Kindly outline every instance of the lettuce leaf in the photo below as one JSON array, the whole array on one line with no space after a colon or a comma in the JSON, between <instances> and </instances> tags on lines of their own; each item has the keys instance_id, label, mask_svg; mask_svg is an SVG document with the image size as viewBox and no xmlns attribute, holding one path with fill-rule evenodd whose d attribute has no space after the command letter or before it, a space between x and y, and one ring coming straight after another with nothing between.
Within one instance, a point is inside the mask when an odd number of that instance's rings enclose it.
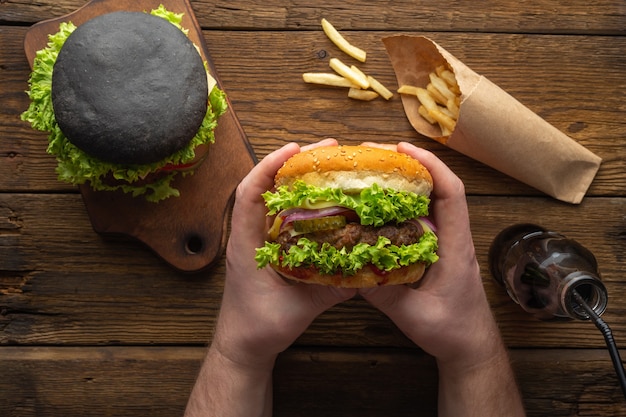
<instances>
[{"instance_id":1,"label":"lettuce leaf","mask_svg":"<svg viewBox=\"0 0 626 417\"><path fill-rule=\"evenodd\" d=\"M65 41L76 28L73 23L60 23L59 31L49 36L47 47L37 52L33 64L33 69L29 79L29 89L27 93L31 101L28 109L21 114L21 119L30 123L34 129L49 132L47 152L56 156L58 165L56 170L59 180L77 185L89 182L91 187L96 190L114 191L119 189L134 196L144 195L146 200L156 202L172 196L178 196L179 192L170 184L177 173L168 174L151 183L147 183L140 181L150 174L169 164L184 164L193 160L195 156L194 150L198 145L215 143L214 130L217 125L217 119L227 111L226 94L216 86L211 89L208 100L207 112L198 131L189 144L166 159L155 163L143 165L122 165L105 162L91 156L79 149L68 140L60 129L54 115L52 104L52 72L55 61ZM167 11L162 5L158 9L152 10L151 14L164 18L187 34L187 30L183 29L180 24L183 15ZM109 175L126 183L116 185L108 184L103 180ZM209 67L205 61L205 69Z\"/></svg>"},{"instance_id":2,"label":"lettuce leaf","mask_svg":"<svg viewBox=\"0 0 626 417\"><path fill-rule=\"evenodd\" d=\"M181 24L184 14L185 13L177 13L167 10L162 3L157 9L153 9L150 13L155 16L163 18L171 23L179 29L186 35L188 35L188 29L183 28Z\"/></svg>"},{"instance_id":3,"label":"lettuce leaf","mask_svg":"<svg viewBox=\"0 0 626 417\"><path fill-rule=\"evenodd\" d=\"M350 250L345 248L338 249L327 243L319 244L303 237L286 252L281 250L281 245L277 243L265 242L264 246L256 249L255 259L259 269L269 264L288 268L301 267L313 267L323 274L333 274L340 272L345 275L353 275L359 270L371 264L382 271L388 271L420 262L428 266L437 261L438 238L432 231L428 230L420 238L418 242L410 245L392 245L390 239L380 236L375 245L360 242ZM354 210L360 218L361 224L379 227L390 222L396 223L427 216L430 202L427 196L383 188L375 184L355 195L344 193L341 189L316 187L299 180L293 183L291 187L283 186L277 188L275 192L266 192L262 195L268 209L268 215L274 215L283 210L294 208L314 208L329 204L348 208Z\"/></svg>"},{"instance_id":4,"label":"lettuce leaf","mask_svg":"<svg viewBox=\"0 0 626 417\"><path fill-rule=\"evenodd\" d=\"M304 237L300 239L296 245L291 247L288 252L282 251L280 244L267 242L262 248L257 248L255 258L258 269L270 264L288 268L301 267L313 267L323 274L333 274L340 272L344 275L354 275L357 271L370 264L382 271L388 271L419 262L430 265L438 260L437 250L438 242L436 235L432 232L425 232L417 243L409 245L391 245L390 240L384 237L379 237L375 245L360 243L355 245L350 252L345 248L338 249L327 243L320 245Z\"/></svg>"},{"instance_id":5,"label":"lettuce leaf","mask_svg":"<svg viewBox=\"0 0 626 417\"><path fill-rule=\"evenodd\" d=\"M323 188L308 184L298 179L291 187L281 186L274 192L268 191L262 195L271 216L282 210L298 207L302 208L311 207L322 202L329 202L335 205L345 207L356 211L361 220L361 224L379 226L389 222L399 223L411 219L427 216L430 200L427 196L407 192L385 189L375 184L371 187L364 189L358 195L346 194L340 189L332 188Z\"/></svg>"}]
</instances>

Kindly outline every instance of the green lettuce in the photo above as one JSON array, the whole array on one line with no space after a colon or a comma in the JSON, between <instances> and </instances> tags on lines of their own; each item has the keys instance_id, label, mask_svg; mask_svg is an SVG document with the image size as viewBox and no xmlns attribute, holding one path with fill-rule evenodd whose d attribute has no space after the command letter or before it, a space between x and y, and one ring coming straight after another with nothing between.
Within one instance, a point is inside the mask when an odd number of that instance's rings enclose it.
<instances>
[{"instance_id":1,"label":"green lettuce","mask_svg":"<svg viewBox=\"0 0 626 417\"><path fill-rule=\"evenodd\" d=\"M438 245L437 236L430 231L423 234L417 243L409 245L391 245L390 239L380 236L375 245L360 243L355 245L350 252L345 248L338 249L327 243L319 244L304 237L300 238L297 244L291 247L288 252L282 251L280 244L267 242L263 247L257 249L255 257L258 268L262 268L269 264L288 268L303 267L313 267L323 274L334 274L340 272L344 275L353 275L359 270L368 265L373 265L378 269L386 272L419 262L430 265L438 260L436 252Z\"/></svg>"},{"instance_id":2,"label":"green lettuce","mask_svg":"<svg viewBox=\"0 0 626 417\"><path fill-rule=\"evenodd\" d=\"M384 189L376 184L361 191L358 195L346 194L341 189L333 188L323 188L308 184L298 179L291 187L281 186L274 192L267 192L262 195L271 216L282 210L300 207L312 207L317 204L327 202L337 206L345 207L354 210L360 218L361 224L366 225L381 226L386 223L391 222L399 223L411 219L427 216L430 200L427 196L407 192Z\"/></svg>"},{"instance_id":3,"label":"green lettuce","mask_svg":"<svg viewBox=\"0 0 626 417\"><path fill-rule=\"evenodd\" d=\"M324 274L334 274L339 272L345 275L352 275L369 264L382 271L389 271L419 262L428 266L437 261L438 238L433 231L427 229L418 242L408 245L392 245L390 239L380 236L375 245L360 242L350 250L345 248L338 249L327 243L319 244L303 237L286 252L281 250L281 244L266 242L263 247L257 248L255 258L258 268L262 268L269 264L287 268L304 267L312 267ZM360 218L360 224L379 227L387 223L396 223L427 216L430 202L428 196L383 188L375 184L357 194L346 194L341 189L316 187L299 180L293 183L291 187L283 186L277 188L275 192L266 191L263 195L268 211L268 215L274 215L283 210L294 208L317 208L331 205L344 207L354 210Z\"/></svg>"},{"instance_id":4,"label":"green lettuce","mask_svg":"<svg viewBox=\"0 0 626 417\"><path fill-rule=\"evenodd\" d=\"M144 195L146 200L156 202L169 197L178 196L180 192L171 186L171 182L177 174L173 172L162 176L157 180L149 183L141 181L150 174L169 164L179 165L191 162L195 157L195 149L198 145L215 143L214 130L217 125L217 119L227 111L226 94L216 86L211 87L206 114L198 131L189 144L166 159L155 163L142 165L122 165L105 162L91 156L79 149L68 140L60 129L54 115L52 104L52 73L54 64L65 41L76 28L73 23L60 23L59 31L49 36L47 47L37 52L34 60L27 93L31 101L28 109L21 114L21 119L30 123L34 129L49 132L47 152L55 156L58 162L57 171L59 180L79 185L89 182L90 186L96 190L114 191L119 189L134 196ZM181 26L182 14L169 12L161 5L158 9L152 10L151 14L164 18L187 34ZM104 180L109 175L124 182L117 185L109 184ZM205 69L209 67L205 61ZM188 173L178 173L184 175Z\"/></svg>"}]
</instances>

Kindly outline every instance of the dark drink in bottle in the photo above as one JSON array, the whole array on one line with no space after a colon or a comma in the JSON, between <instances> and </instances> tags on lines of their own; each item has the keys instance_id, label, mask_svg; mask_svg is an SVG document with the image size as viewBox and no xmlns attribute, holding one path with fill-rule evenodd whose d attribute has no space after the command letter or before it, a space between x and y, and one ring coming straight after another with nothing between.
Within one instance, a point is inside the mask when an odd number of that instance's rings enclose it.
<instances>
[{"instance_id":1,"label":"dark drink in bottle","mask_svg":"<svg viewBox=\"0 0 626 417\"><path fill-rule=\"evenodd\" d=\"M540 319L565 318L572 318L584 320L590 318L574 297L574 291L581 295L587 304L599 315L605 311L608 299L606 289L599 276L596 259L592 253L577 242L533 224L518 224L505 229L499 233L492 243L489 253L489 263L491 272L494 278L505 287L510 297L525 310Z\"/></svg>"}]
</instances>

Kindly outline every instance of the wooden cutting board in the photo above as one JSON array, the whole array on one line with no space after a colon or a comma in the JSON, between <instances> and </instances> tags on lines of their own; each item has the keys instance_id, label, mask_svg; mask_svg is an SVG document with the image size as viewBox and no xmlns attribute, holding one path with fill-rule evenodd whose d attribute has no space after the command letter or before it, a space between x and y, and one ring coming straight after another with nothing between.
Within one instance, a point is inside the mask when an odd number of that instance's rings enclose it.
<instances>
[{"instance_id":1,"label":"wooden cutting board","mask_svg":"<svg viewBox=\"0 0 626 417\"><path fill-rule=\"evenodd\" d=\"M134 198L121 192L104 192L92 190L87 184L79 187L94 230L102 234L121 234L133 237L146 244L168 263L181 271L192 272L201 270L212 264L223 253L227 238L227 224L236 186L256 163L256 158L229 102L229 110L219 118L215 133L216 141L210 148L208 157L192 175L178 176L172 185L180 191L180 198L173 197L157 203L146 202L141 196ZM26 55L32 67L36 51L45 48L48 42L48 35L58 32L60 22L70 21L77 26L96 16L115 11L150 11L162 4L170 11L184 14L182 26L189 30L189 38L198 46L220 88L221 84L209 55L201 30L188 0L93 0L81 8L66 16L37 23L28 30L24 45Z\"/></svg>"}]
</instances>

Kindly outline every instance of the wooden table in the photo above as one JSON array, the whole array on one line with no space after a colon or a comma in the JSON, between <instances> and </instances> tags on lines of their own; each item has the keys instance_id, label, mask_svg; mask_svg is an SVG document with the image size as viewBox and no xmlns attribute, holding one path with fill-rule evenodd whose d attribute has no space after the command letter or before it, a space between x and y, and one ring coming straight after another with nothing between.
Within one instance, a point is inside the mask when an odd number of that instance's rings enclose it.
<instances>
[{"instance_id":1,"label":"wooden table","mask_svg":"<svg viewBox=\"0 0 626 417\"><path fill-rule=\"evenodd\" d=\"M191 2L224 88L258 158L288 142L310 143L331 135L343 143L408 141L433 151L465 181L477 254L483 270L485 288L513 359L529 416L624 416L626 409L602 335L588 322L539 322L522 311L488 275L487 252L490 242L504 226L530 220L582 242L596 254L610 298L605 316L619 345L626 347L626 8L622 0L559 0L481 2L431 1L219 1L199 0ZM24 35L33 23L69 13L86 3L81 0L27 2L4 0L0 6L0 416L164 416L181 415L215 325L224 279L223 259L204 272L188 274L175 271L148 248L129 237L104 237L93 231L78 189L56 180L54 157L46 154L46 134L34 131L18 117L29 106L26 94L29 66L23 51ZM367 62L360 67L394 89L397 84L380 38L393 33L426 34L479 73L490 79L559 129L603 158L603 164L581 205L560 202L418 134L409 126L399 98L361 102L348 99L342 90L303 84L300 73L327 70L328 58L343 56L324 36L319 23L324 16L369 53ZM275 416L436 416L436 369L433 359L412 345L386 317L358 298L323 313L278 361L275 374Z\"/></svg>"}]
</instances>

